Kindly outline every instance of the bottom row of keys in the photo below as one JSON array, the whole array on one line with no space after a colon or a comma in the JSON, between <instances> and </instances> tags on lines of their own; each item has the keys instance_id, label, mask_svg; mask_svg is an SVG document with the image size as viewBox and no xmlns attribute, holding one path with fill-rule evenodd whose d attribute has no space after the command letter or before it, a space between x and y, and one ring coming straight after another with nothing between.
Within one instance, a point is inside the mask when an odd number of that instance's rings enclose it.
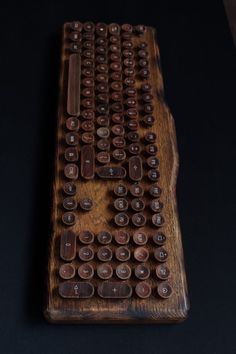
<instances>
[{"instance_id":1,"label":"bottom row of keys","mask_svg":"<svg viewBox=\"0 0 236 354\"><path fill-rule=\"evenodd\" d=\"M94 286L89 282L64 282L59 285L59 294L64 298L91 298L94 294ZM132 294L132 287L128 284L124 282L108 282L106 281L99 285L97 291L99 296L103 298L115 298L119 299L124 298L130 298ZM136 285L135 290L136 295L142 298L147 298L152 294L152 289L150 285L146 282L141 282ZM168 282L161 282L157 287L157 291L158 295L162 298L169 298L172 293L172 288Z\"/></svg>"}]
</instances>

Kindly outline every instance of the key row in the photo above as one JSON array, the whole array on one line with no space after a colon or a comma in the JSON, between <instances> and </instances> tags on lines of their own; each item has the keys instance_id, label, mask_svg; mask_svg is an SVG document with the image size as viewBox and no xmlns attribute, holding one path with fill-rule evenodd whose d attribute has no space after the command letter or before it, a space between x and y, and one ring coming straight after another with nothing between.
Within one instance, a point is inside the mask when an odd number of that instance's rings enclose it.
<instances>
[{"instance_id":1,"label":"key row","mask_svg":"<svg viewBox=\"0 0 236 354\"><path fill-rule=\"evenodd\" d=\"M82 24L82 23L78 21L73 22L69 24L69 29L76 32L85 34L86 33L93 33L95 32L98 36L105 37L109 34L110 35L118 35L118 36L126 33L127 34L144 34L146 30L146 27L142 24L138 24L140 25L133 26L129 24L124 24L120 25L116 23L112 23L108 25L104 23L98 22L100 23L95 24L92 22L86 22ZM123 37L127 38L127 35Z\"/></svg>"}]
</instances>

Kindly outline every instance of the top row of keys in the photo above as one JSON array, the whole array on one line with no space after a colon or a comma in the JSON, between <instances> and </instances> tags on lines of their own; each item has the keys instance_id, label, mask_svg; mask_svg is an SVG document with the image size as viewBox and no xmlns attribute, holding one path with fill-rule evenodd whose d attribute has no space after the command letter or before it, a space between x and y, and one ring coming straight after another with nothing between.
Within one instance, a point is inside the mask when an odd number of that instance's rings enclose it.
<instances>
[{"instance_id":1,"label":"top row of keys","mask_svg":"<svg viewBox=\"0 0 236 354\"><path fill-rule=\"evenodd\" d=\"M121 30L126 33L133 34L131 33L142 34L147 30L145 26L141 24L134 26L127 24L119 25L115 23L110 23L112 24L108 25L104 23L97 23L96 25L92 22L85 22L83 25L80 21L76 21L71 23L70 24L70 28L71 30L81 32L83 29L86 33L87 32L93 33L95 31L98 35L102 36L106 36L108 31L112 35L119 35Z\"/></svg>"}]
</instances>

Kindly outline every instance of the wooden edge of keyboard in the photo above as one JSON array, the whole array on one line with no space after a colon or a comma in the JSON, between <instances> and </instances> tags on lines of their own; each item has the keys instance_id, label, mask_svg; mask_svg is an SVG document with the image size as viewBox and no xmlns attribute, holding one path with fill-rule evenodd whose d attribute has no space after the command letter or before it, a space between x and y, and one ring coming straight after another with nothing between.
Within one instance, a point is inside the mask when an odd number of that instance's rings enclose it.
<instances>
[{"instance_id":1,"label":"wooden edge of keyboard","mask_svg":"<svg viewBox=\"0 0 236 354\"><path fill-rule=\"evenodd\" d=\"M174 255L173 260L176 270L175 276L179 285L174 296L169 299L164 300L159 300L157 306L154 302L146 308L143 300L134 301L134 305L127 307L124 303L127 299L119 301L107 300L108 306L101 309L99 306L94 306L94 298L85 300L91 304L84 309L74 306L74 302L70 300L70 305L66 308L60 307L58 298L60 297L55 291L55 277L53 276L55 268L55 241L57 229L57 220L56 211L58 203L58 184L59 172L58 174L60 140L57 134L55 161L55 174L53 184L53 197L51 222L52 228L49 249L48 275L47 282L47 291L44 311L44 315L47 320L52 323L74 323L78 324L105 323L154 323L170 323L181 322L187 318L189 307L189 303L182 245L181 234L178 216L176 194L176 185L179 163L174 120L164 100L163 93L163 81L160 69L160 56L158 47L155 41L156 35L155 29L151 27L147 27L146 35L146 41L153 44L152 55L156 60L152 64L155 74L152 78L152 82L155 84L158 100L154 101L158 114L158 127L153 127L152 131L157 132L160 143L160 150L159 154L165 156L160 159L160 169L165 176L165 185L163 188L166 192L165 198L168 203L166 214L170 216L171 224L169 228L172 232L174 240L171 251ZM64 42L63 43L61 65L59 102L57 130L60 125L62 106L65 105L64 98L64 77L65 73ZM63 29L65 37L65 30L68 23L65 23Z\"/></svg>"}]
</instances>

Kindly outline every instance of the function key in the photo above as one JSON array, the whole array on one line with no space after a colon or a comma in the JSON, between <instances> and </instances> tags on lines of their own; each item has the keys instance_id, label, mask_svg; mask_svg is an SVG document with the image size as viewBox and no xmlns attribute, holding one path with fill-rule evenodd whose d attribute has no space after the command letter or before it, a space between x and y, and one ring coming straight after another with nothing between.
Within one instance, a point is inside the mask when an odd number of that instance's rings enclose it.
<instances>
[{"instance_id":1,"label":"function key","mask_svg":"<svg viewBox=\"0 0 236 354\"><path fill-rule=\"evenodd\" d=\"M79 21L75 21L70 24L70 28L75 31L81 32L83 27L83 26Z\"/></svg>"},{"instance_id":2,"label":"function key","mask_svg":"<svg viewBox=\"0 0 236 354\"><path fill-rule=\"evenodd\" d=\"M144 192L144 190L142 186L138 184L133 184L130 188L130 192L133 196L138 197L139 197L143 196Z\"/></svg>"},{"instance_id":3,"label":"function key","mask_svg":"<svg viewBox=\"0 0 236 354\"><path fill-rule=\"evenodd\" d=\"M136 211L140 211L144 210L145 206L145 204L144 200L139 198L136 198L132 200L131 203L131 208Z\"/></svg>"},{"instance_id":4,"label":"function key","mask_svg":"<svg viewBox=\"0 0 236 354\"><path fill-rule=\"evenodd\" d=\"M129 265L125 264L119 264L121 265L117 266L116 270L116 274L118 278L123 279L121 280L129 279L131 275L131 267L130 269Z\"/></svg>"},{"instance_id":5,"label":"function key","mask_svg":"<svg viewBox=\"0 0 236 354\"><path fill-rule=\"evenodd\" d=\"M140 245L140 246L146 244L148 240L148 238L145 232L141 231L136 231L133 236L133 240L135 244Z\"/></svg>"},{"instance_id":6,"label":"function key","mask_svg":"<svg viewBox=\"0 0 236 354\"><path fill-rule=\"evenodd\" d=\"M123 244L128 244L130 239L130 236L128 232L122 230L117 230L119 231L116 231L115 236L115 240L118 244L125 245Z\"/></svg>"},{"instance_id":7,"label":"function key","mask_svg":"<svg viewBox=\"0 0 236 354\"><path fill-rule=\"evenodd\" d=\"M77 179L78 177L78 169L77 165L73 164L67 164L64 169L64 173L67 178L72 179Z\"/></svg>"},{"instance_id":8,"label":"function key","mask_svg":"<svg viewBox=\"0 0 236 354\"><path fill-rule=\"evenodd\" d=\"M75 224L76 222L76 217L74 213L70 212L67 212L63 214L62 217L62 222L66 225L71 226Z\"/></svg>"},{"instance_id":9,"label":"function key","mask_svg":"<svg viewBox=\"0 0 236 354\"><path fill-rule=\"evenodd\" d=\"M76 185L72 182L68 182L64 184L63 189L64 193L68 195L75 195L76 193Z\"/></svg>"},{"instance_id":10,"label":"function key","mask_svg":"<svg viewBox=\"0 0 236 354\"><path fill-rule=\"evenodd\" d=\"M79 266L78 270L78 274L80 278L85 279L90 279L92 278L94 274L94 270L92 265L88 263L84 264L81 264L83 265Z\"/></svg>"},{"instance_id":11,"label":"function key","mask_svg":"<svg viewBox=\"0 0 236 354\"><path fill-rule=\"evenodd\" d=\"M66 161L71 162L79 161L78 160L78 152L77 148L71 147L67 148L66 148L64 156L65 156Z\"/></svg>"},{"instance_id":12,"label":"function key","mask_svg":"<svg viewBox=\"0 0 236 354\"><path fill-rule=\"evenodd\" d=\"M158 285L157 289L158 295L163 298L165 299L170 297L171 296L173 291L171 285L167 282L162 282Z\"/></svg>"},{"instance_id":13,"label":"function key","mask_svg":"<svg viewBox=\"0 0 236 354\"><path fill-rule=\"evenodd\" d=\"M115 195L122 197L127 195L127 190L126 186L122 184L119 184L115 186L114 191Z\"/></svg>"},{"instance_id":14,"label":"function key","mask_svg":"<svg viewBox=\"0 0 236 354\"><path fill-rule=\"evenodd\" d=\"M83 26L84 31L89 32L94 32L95 26L93 22L85 22Z\"/></svg>"},{"instance_id":15,"label":"function key","mask_svg":"<svg viewBox=\"0 0 236 354\"><path fill-rule=\"evenodd\" d=\"M141 282L137 284L135 288L135 291L138 297L143 298L143 299L146 298L150 297L152 291L151 287L148 283L144 282Z\"/></svg>"},{"instance_id":16,"label":"function key","mask_svg":"<svg viewBox=\"0 0 236 354\"><path fill-rule=\"evenodd\" d=\"M97 23L96 28L96 32L99 36L106 37L107 35L107 25L104 23Z\"/></svg>"},{"instance_id":17,"label":"function key","mask_svg":"<svg viewBox=\"0 0 236 354\"><path fill-rule=\"evenodd\" d=\"M105 151L102 151L98 153L96 157L98 162L103 163L101 164L106 164L110 162L110 155L109 153Z\"/></svg>"},{"instance_id":18,"label":"function key","mask_svg":"<svg viewBox=\"0 0 236 354\"><path fill-rule=\"evenodd\" d=\"M110 261L112 258L112 251L110 247L106 246L102 247L101 247L98 249L97 256L100 261Z\"/></svg>"},{"instance_id":19,"label":"function key","mask_svg":"<svg viewBox=\"0 0 236 354\"><path fill-rule=\"evenodd\" d=\"M146 27L142 24L137 25L135 27L135 31L139 34L141 35L145 33L146 29Z\"/></svg>"},{"instance_id":20,"label":"function key","mask_svg":"<svg viewBox=\"0 0 236 354\"><path fill-rule=\"evenodd\" d=\"M146 218L144 214L140 213L137 213L132 216L132 221L133 225L137 226L135 227L140 227L145 225L146 223Z\"/></svg>"},{"instance_id":21,"label":"function key","mask_svg":"<svg viewBox=\"0 0 236 354\"><path fill-rule=\"evenodd\" d=\"M78 118L74 117L69 117L66 121L66 128L69 130L73 130L77 131L79 128L80 123L79 122Z\"/></svg>"},{"instance_id":22,"label":"function key","mask_svg":"<svg viewBox=\"0 0 236 354\"><path fill-rule=\"evenodd\" d=\"M129 247L122 246L117 248L115 253L117 260L121 261L122 262L126 261L130 259L131 253L129 249L127 248Z\"/></svg>"},{"instance_id":23,"label":"function key","mask_svg":"<svg viewBox=\"0 0 236 354\"><path fill-rule=\"evenodd\" d=\"M149 194L152 196L157 198L158 197L161 195L161 189L157 184L153 184L150 188L149 190Z\"/></svg>"},{"instance_id":24,"label":"function key","mask_svg":"<svg viewBox=\"0 0 236 354\"><path fill-rule=\"evenodd\" d=\"M160 202L159 199L153 199L150 204L150 206L151 210L155 212L159 212L161 211L163 207L163 203Z\"/></svg>"},{"instance_id":25,"label":"function key","mask_svg":"<svg viewBox=\"0 0 236 354\"><path fill-rule=\"evenodd\" d=\"M155 259L160 262L165 262L167 260L168 256L168 254L164 247L159 247L155 249L154 254Z\"/></svg>"},{"instance_id":26,"label":"function key","mask_svg":"<svg viewBox=\"0 0 236 354\"><path fill-rule=\"evenodd\" d=\"M112 269L111 265L107 264L103 264L99 265L97 269L97 273L98 277L105 280L106 279L107 279L111 278L113 273L113 269Z\"/></svg>"},{"instance_id":27,"label":"function key","mask_svg":"<svg viewBox=\"0 0 236 354\"><path fill-rule=\"evenodd\" d=\"M79 237L80 242L84 244L88 244L93 243L94 239L94 235L91 231L87 230L80 232L78 237Z\"/></svg>"},{"instance_id":28,"label":"function key","mask_svg":"<svg viewBox=\"0 0 236 354\"><path fill-rule=\"evenodd\" d=\"M164 224L164 218L160 215L162 214L156 213L158 214L154 214L152 217L152 221L153 225L159 227Z\"/></svg>"},{"instance_id":29,"label":"function key","mask_svg":"<svg viewBox=\"0 0 236 354\"><path fill-rule=\"evenodd\" d=\"M150 91L152 87L151 84L147 83L141 85L141 90L144 92L149 92Z\"/></svg>"},{"instance_id":30,"label":"function key","mask_svg":"<svg viewBox=\"0 0 236 354\"><path fill-rule=\"evenodd\" d=\"M93 206L93 202L92 199L88 198L84 198L80 200L79 203L79 204L82 210L83 209L85 211L89 211L91 210Z\"/></svg>"},{"instance_id":31,"label":"function key","mask_svg":"<svg viewBox=\"0 0 236 354\"><path fill-rule=\"evenodd\" d=\"M153 235L153 240L155 244L156 242L156 244L161 246L162 245L166 242L166 237L163 233L159 232Z\"/></svg>"},{"instance_id":32,"label":"function key","mask_svg":"<svg viewBox=\"0 0 236 354\"><path fill-rule=\"evenodd\" d=\"M117 225L123 227L128 225L129 221L129 216L125 213L120 213L116 215L114 219L114 220L116 224Z\"/></svg>"},{"instance_id":33,"label":"function key","mask_svg":"<svg viewBox=\"0 0 236 354\"><path fill-rule=\"evenodd\" d=\"M147 132L149 133L146 133L145 137L145 141L149 143L154 143L156 140L156 133L152 132Z\"/></svg>"},{"instance_id":34,"label":"function key","mask_svg":"<svg viewBox=\"0 0 236 354\"><path fill-rule=\"evenodd\" d=\"M135 268L135 275L138 279L143 280L147 279L148 277L149 279L150 273L150 269L147 265L143 264L141 264L136 267Z\"/></svg>"},{"instance_id":35,"label":"function key","mask_svg":"<svg viewBox=\"0 0 236 354\"><path fill-rule=\"evenodd\" d=\"M67 210L75 210L77 207L77 201L72 197L68 197L64 199L63 202L63 207Z\"/></svg>"},{"instance_id":36,"label":"function key","mask_svg":"<svg viewBox=\"0 0 236 354\"><path fill-rule=\"evenodd\" d=\"M148 260L149 256L149 252L147 248L143 247L139 247L134 250L134 257L137 261L142 262L146 262Z\"/></svg>"},{"instance_id":37,"label":"function key","mask_svg":"<svg viewBox=\"0 0 236 354\"><path fill-rule=\"evenodd\" d=\"M94 257L94 252L92 247L90 246L84 246L79 249L79 258L83 261L87 261L85 262L92 260Z\"/></svg>"},{"instance_id":38,"label":"function key","mask_svg":"<svg viewBox=\"0 0 236 354\"><path fill-rule=\"evenodd\" d=\"M61 278L67 280L73 278L75 275L75 268L73 264L62 264L59 269L59 274Z\"/></svg>"},{"instance_id":39,"label":"function key","mask_svg":"<svg viewBox=\"0 0 236 354\"><path fill-rule=\"evenodd\" d=\"M111 243L112 239L112 236L110 232L106 231L101 231L97 236L98 242L102 244L107 244Z\"/></svg>"},{"instance_id":40,"label":"function key","mask_svg":"<svg viewBox=\"0 0 236 354\"><path fill-rule=\"evenodd\" d=\"M168 279L170 274L170 272L169 268L165 265L163 264L161 264L156 267L156 274L159 279L164 280Z\"/></svg>"},{"instance_id":41,"label":"function key","mask_svg":"<svg viewBox=\"0 0 236 354\"><path fill-rule=\"evenodd\" d=\"M121 211L126 211L128 208L128 201L124 198L119 198L114 201L114 206L116 210Z\"/></svg>"}]
</instances>

